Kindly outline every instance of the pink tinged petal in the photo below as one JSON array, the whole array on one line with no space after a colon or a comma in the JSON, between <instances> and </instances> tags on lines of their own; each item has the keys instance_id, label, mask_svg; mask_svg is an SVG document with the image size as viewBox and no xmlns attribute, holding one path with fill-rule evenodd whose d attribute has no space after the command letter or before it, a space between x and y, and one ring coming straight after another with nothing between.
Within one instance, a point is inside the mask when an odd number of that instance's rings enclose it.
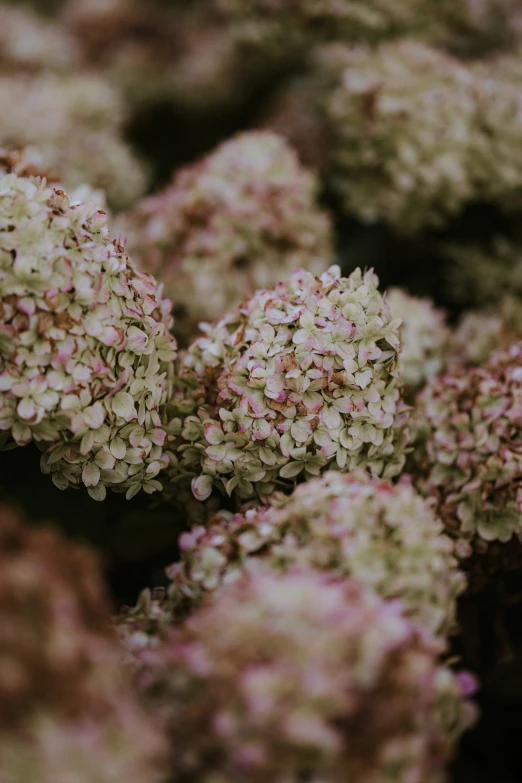
<instances>
[{"instance_id":1,"label":"pink tinged petal","mask_svg":"<svg viewBox=\"0 0 522 783\"><path fill-rule=\"evenodd\" d=\"M328 406L330 407L325 407L321 413L321 419L327 428L331 430L337 430L341 425L341 417L339 412L332 406Z\"/></svg>"},{"instance_id":2,"label":"pink tinged petal","mask_svg":"<svg viewBox=\"0 0 522 783\"><path fill-rule=\"evenodd\" d=\"M266 440L272 434L273 428L270 422L263 419L257 419L253 425L253 436L255 440Z\"/></svg>"},{"instance_id":3,"label":"pink tinged petal","mask_svg":"<svg viewBox=\"0 0 522 783\"><path fill-rule=\"evenodd\" d=\"M153 477L157 475L160 471L162 466L160 462L156 460L152 462L147 466L146 471L146 475L150 477Z\"/></svg>"},{"instance_id":4,"label":"pink tinged petal","mask_svg":"<svg viewBox=\"0 0 522 783\"><path fill-rule=\"evenodd\" d=\"M213 421L206 421L203 426L204 435L208 443L215 446L221 444L224 440L224 434L222 429L220 425Z\"/></svg>"},{"instance_id":5,"label":"pink tinged petal","mask_svg":"<svg viewBox=\"0 0 522 783\"><path fill-rule=\"evenodd\" d=\"M103 329L100 335L97 335L98 339L106 346L111 346L117 344L122 338L120 331L111 326L108 326Z\"/></svg>"},{"instance_id":6,"label":"pink tinged petal","mask_svg":"<svg viewBox=\"0 0 522 783\"><path fill-rule=\"evenodd\" d=\"M380 357L382 352L380 348L374 343L367 343L369 344L364 344L360 347L358 355L359 360L366 362L369 360L375 360Z\"/></svg>"},{"instance_id":7,"label":"pink tinged petal","mask_svg":"<svg viewBox=\"0 0 522 783\"><path fill-rule=\"evenodd\" d=\"M266 386L265 395L274 398L274 395L278 396L277 395L284 390L284 380L283 376L279 375L272 375L267 378L266 382Z\"/></svg>"},{"instance_id":8,"label":"pink tinged petal","mask_svg":"<svg viewBox=\"0 0 522 783\"><path fill-rule=\"evenodd\" d=\"M24 297L17 302L17 309L22 312L29 316L34 315L36 308L35 302L32 298L28 297Z\"/></svg>"},{"instance_id":9,"label":"pink tinged petal","mask_svg":"<svg viewBox=\"0 0 522 783\"><path fill-rule=\"evenodd\" d=\"M128 437L130 442L131 446L136 448L139 447L145 435L145 430L143 426L138 426L132 430Z\"/></svg>"},{"instance_id":10,"label":"pink tinged petal","mask_svg":"<svg viewBox=\"0 0 522 783\"><path fill-rule=\"evenodd\" d=\"M85 465L82 471L82 480L86 487L95 487L99 483L100 477L100 470L98 466L93 462Z\"/></svg>"},{"instance_id":11,"label":"pink tinged petal","mask_svg":"<svg viewBox=\"0 0 522 783\"><path fill-rule=\"evenodd\" d=\"M323 397L317 392L308 391L302 396L302 401L305 406L309 411L314 412L320 411L324 404Z\"/></svg>"},{"instance_id":12,"label":"pink tinged petal","mask_svg":"<svg viewBox=\"0 0 522 783\"><path fill-rule=\"evenodd\" d=\"M112 411L117 415L129 421L136 418L135 404L134 400L130 394L126 392L119 392L112 398L111 403Z\"/></svg>"},{"instance_id":13,"label":"pink tinged petal","mask_svg":"<svg viewBox=\"0 0 522 783\"><path fill-rule=\"evenodd\" d=\"M206 475L202 475L197 478L192 479L191 484L192 493L197 500L203 502L211 495L213 482L211 476Z\"/></svg>"},{"instance_id":14,"label":"pink tinged petal","mask_svg":"<svg viewBox=\"0 0 522 783\"><path fill-rule=\"evenodd\" d=\"M156 428L148 432L148 436L152 442L154 444L158 446L163 446L165 442L166 438L166 431L160 428Z\"/></svg>"},{"instance_id":15,"label":"pink tinged petal","mask_svg":"<svg viewBox=\"0 0 522 783\"><path fill-rule=\"evenodd\" d=\"M72 419L70 427L71 431L76 435L81 434L88 428L84 418L83 413L77 412L79 413L75 413Z\"/></svg>"},{"instance_id":16,"label":"pink tinged petal","mask_svg":"<svg viewBox=\"0 0 522 783\"><path fill-rule=\"evenodd\" d=\"M24 398L18 403L17 410L18 416L22 419L26 421L33 422L37 419L37 410L36 406L34 402L31 398Z\"/></svg>"},{"instance_id":17,"label":"pink tinged petal","mask_svg":"<svg viewBox=\"0 0 522 783\"><path fill-rule=\"evenodd\" d=\"M264 395L260 392L248 397L249 406L254 414L258 416L263 414L266 409L266 405Z\"/></svg>"},{"instance_id":18,"label":"pink tinged petal","mask_svg":"<svg viewBox=\"0 0 522 783\"><path fill-rule=\"evenodd\" d=\"M25 446L31 441L32 437L31 429L26 425L17 421L13 423L11 431L12 436L14 441L20 446Z\"/></svg>"},{"instance_id":19,"label":"pink tinged petal","mask_svg":"<svg viewBox=\"0 0 522 783\"><path fill-rule=\"evenodd\" d=\"M209 446L206 450L207 455L212 461L219 462L223 460L227 456L227 452L225 444L222 444L214 446Z\"/></svg>"},{"instance_id":20,"label":"pink tinged petal","mask_svg":"<svg viewBox=\"0 0 522 783\"><path fill-rule=\"evenodd\" d=\"M336 399L334 403L334 408L343 414L347 414L352 412L354 408L354 404L352 399L344 395L343 397Z\"/></svg>"}]
</instances>

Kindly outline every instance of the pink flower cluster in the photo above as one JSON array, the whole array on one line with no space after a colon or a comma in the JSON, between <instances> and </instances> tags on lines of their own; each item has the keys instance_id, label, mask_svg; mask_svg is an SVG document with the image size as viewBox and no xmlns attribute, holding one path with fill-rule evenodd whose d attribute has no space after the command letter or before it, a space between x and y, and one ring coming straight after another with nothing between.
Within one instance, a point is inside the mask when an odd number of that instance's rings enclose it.
<instances>
[{"instance_id":1,"label":"pink flower cluster","mask_svg":"<svg viewBox=\"0 0 522 783\"><path fill-rule=\"evenodd\" d=\"M506 349L494 352L483 365L475 367L458 365L445 374L433 379L417 398L414 420L417 444L412 454L413 467L418 474L420 487L437 497L440 513L448 529L455 537L462 538L482 550L488 541L508 542L513 536L522 539L522 475L521 436L522 398L521 391L522 369L522 343L518 342Z\"/></svg>"},{"instance_id":2,"label":"pink flower cluster","mask_svg":"<svg viewBox=\"0 0 522 783\"><path fill-rule=\"evenodd\" d=\"M121 230L127 236L129 251L143 269L156 275L179 310L175 318L189 337L196 331L197 322L218 319L259 288L275 285L297 268L304 268L315 274L325 272L333 258L331 228L328 216L316 203L318 186L315 177L301 166L295 153L283 139L272 133L256 131L242 134L226 142L198 163L181 169L163 192L143 200L127 215Z\"/></svg>"},{"instance_id":3,"label":"pink flower cluster","mask_svg":"<svg viewBox=\"0 0 522 783\"><path fill-rule=\"evenodd\" d=\"M1 507L0 512L0 735L1 780L11 783L74 781L80 783L160 783L163 778L166 756L162 733L156 722L141 706L121 667L121 652L112 631L98 563L89 551L64 541L51 530L26 527L14 511Z\"/></svg>"},{"instance_id":4,"label":"pink flower cluster","mask_svg":"<svg viewBox=\"0 0 522 783\"><path fill-rule=\"evenodd\" d=\"M161 299L161 291L152 277L138 273L119 243L109 237L106 215L91 204L72 203L63 191L47 187L44 180L10 174L0 178L0 429L19 446L34 440L43 448L42 467L61 489L84 482L93 498L103 500L107 486L117 486L131 496L143 487L148 493L162 488L156 477L167 461L162 449L166 435L159 412L168 395L168 381L176 346L170 334L170 301Z\"/></svg>"},{"instance_id":5,"label":"pink flower cluster","mask_svg":"<svg viewBox=\"0 0 522 783\"><path fill-rule=\"evenodd\" d=\"M331 577L304 568L281 574L259 568L220 591L218 596L165 638L139 655L139 679L153 706L168 724L174 780L258 782L309 779L335 783L348 779L358 783L419 781L437 783L458 736L473 720L474 712L465 698L475 686L469 675L457 677L437 662L443 646L404 617L400 603L388 602L353 581L334 582Z\"/></svg>"},{"instance_id":6,"label":"pink flower cluster","mask_svg":"<svg viewBox=\"0 0 522 783\"><path fill-rule=\"evenodd\" d=\"M346 279L335 266L318 278L304 271L297 271L273 290L260 290L247 302L208 330L206 336L196 340L183 357L180 372L188 391L177 401L182 417L172 417L168 427L172 442L171 477L176 480L191 477L194 495L202 501L211 495L213 486L244 499L265 496L278 488L291 489L298 480L317 476L329 466L348 471L362 466L376 476L395 477L403 468L406 439L407 408L400 399L401 383L397 365L400 319L393 319L377 288L378 281L372 272L355 271Z\"/></svg>"}]
</instances>

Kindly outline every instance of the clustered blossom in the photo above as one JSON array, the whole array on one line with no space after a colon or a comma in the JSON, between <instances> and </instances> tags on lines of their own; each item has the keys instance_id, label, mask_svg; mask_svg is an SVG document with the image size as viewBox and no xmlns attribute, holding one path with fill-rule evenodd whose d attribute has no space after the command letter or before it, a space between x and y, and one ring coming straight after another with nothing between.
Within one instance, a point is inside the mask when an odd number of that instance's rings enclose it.
<instances>
[{"instance_id":1,"label":"clustered blossom","mask_svg":"<svg viewBox=\"0 0 522 783\"><path fill-rule=\"evenodd\" d=\"M468 542L480 551L491 541L507 542L514 537L522 539L522 457L520 447L522 432L521 422L522 410L521 384L522 376L522 343L518 342L506 349L494 352L481 367L458 365L445 374L432 380L417 398L415 415L417 444L412 456L421 488L437 497L440 514L449 533Z\"/></svg>"},{"instance_id":2,"label":"clustered blossom","mask_svg":"<svg viewBox=\"0 0 522 783\"><path fill-rule=\"evenodd\" d=\"M167 460L162 448L166 435L158 410L168 397L168 376L175 353L175 342L170 335L170 301L161 299L161 290L152 277L138 272L119 243L109 238L106 215L91 204L70 201L63 191L47 187L44 179L20 177L13 173L0 177L0 429L19 446L35 440L43 450L42 468L60 489L84 482L93 498L104 499L107 485L121 488L130 498L143 487L148 493L162 488L156 477Z\"/></svg>"},{"instance_id":3,"label":"clustered blossom","mask_svg":"<svg viewBox=\"0 0 522 783\"><path fill-rule=\"evenodd\" d=\"M64 28L29 9L4 4L0 5L0 69L4 72L11 69L36 71L41 70L63 70L78 64L78 58L73 39Z\"/></svg>"},{"instance_id":4,"label":"clustered blossom","mask_svg":"<svg viewBox=\"0 0 522 783\"><path fill-rule=\"evenodd\" d=\"M435 307L430 299L411 296L404 289L392 288L386 292L386 299L393 316L402 318L400 335L401 347L399 358L399 368L402 380L412 391L418 390L430 379L441 372L445 367L450 336L450 331L446 323L445 312Z\"/></svg>"},{"instance_id":5,"label":"clustered blossom","mask_svg":"<svg viewBox=\"0 0 522 783\"><path fill-rule=\"evenodd\" d=\"M173 780L228 781L232 783L301 780L375 782L440 781L443 768L459 735L473 721L473 710L464 698L474 688L470 675L457 676L436 662L443 645L403 616L400 602L386 602L354 581L333 581L326 575L305 569L283 575L259 569L220 591L218 599L206 604L180 628L170 632L159 646L140 653L141 679L153 704L170 728Z\"/></svg>"},{"instance_id":6,"label":"clustered blossom","mask_svg":"<svg viewBox=\"0 0 522 783\"><path fill-rule=\"evenodd\" d=\"M462 63L451 56L416 41L409 40L382 44L377 50L365 47L331 51L338 70L337 85L317 95L330 130L332 148L328 174L332 188L342 197L345 210L365 222L386 221L402 232L415 232L427 227L442 226L472 200L488 201L508 210L520 204L522 169L518 162L521 131L521 82L512 57L476 66Z\"/></svg>"},{"instance_id":7,"label":"clustered blossom","mask_svg":"<svg viewBox=\"0 0 522 783\"><path fill-rule=\"evenodd\" d=\"M166 755L162 735L152 718L141 707L121 668L121 651L111 629L98 563L88 550L64 541L51 530L24 526L16 513L3 507L0 511L0 733L1 780L11 783L73 781L77 783L159 783L163 778Z\"/></svg>"},{"instance_id":8,"label":"clustered blossom","mask_svg":"<svg viewBox=\"0 0 522 783\"><path fill-rule=\"evenodd\" d=\"M363 274L359 268L347 278L341 278L339 267L333 267L319 278L299 269L274 289L260 290L243 305L207 330L207 335L195 341L183 357L180 375L190 389L182 400L173 399L184 418L173 418L169 424L173 452L171 474L177 480L192 476L192 489L197 499L206 500L214 485L243 499L263 497L278 488L291 489L299 479L309 479L330 467L350 471L361 466L376 476L392 477L398 474L403 467L406 436L407 408L401 401L398 362L400 318L393 320L377 286L379 282L371 270Z\"/></svg>"},{"instance_id":9,"label":"clustered blossom","mask_svg":"<svg viewBox=\"0 0 522 783\"><path fill-rule=\"evenodd\" d=\"M143 166L123 139L123 109L119 95L102 78L89 75L75 75L14 73L0 76L0 105L10 108L0 115L0 144L17 148L31 146L33 156L44 168L51 169L66 188L71 189L87 184L105 190L110 204L113 208L124 208L133 203L145 190L147 179Z\"/></svg>"},{"instance_id":10,"label":"clustered blossom","mask_svg":"<svg viewBox=\"0 0 522 783\"><path fill-rule=\"evenodd\" d=\"M257 289L275 284L299 267L318 275L329 267L333 256L330 220L316 203L317 184L314 176L300 165L296 155L283 139L272 133L255 131L242 134L226 142L201 161L178 172L171 185L159 194L145 199L128 215L123 227L130 251L143 268L154 274L165 284L166 292L181 310L178 321L184 321L188 332L193 332L198 321L217 319Z\"/></svg>"},{"instance_id":11,"label":"clustered blossom","mask_svg":"<svg viewBox=\"0 0 522 783\"><path fill-rule=\"evenodd\" d=\"M260 558L276 569L287 570L292 567L305 565L341 577L351 577L375 590L386 599L401 599L408 614L430 631L447 633L454 625L456 597L465 589L465 579L458 570L452 542L443 532L443 526L426 501L418 495L406 479L395 485L386 480L372 479L361 470L350 474L331 472L298 486L290 498L281 499L276 506L251 509L242 514L219 513L206 527L197 527L180 537L181 559L166 571L171 579L164 609L175 612L199 602L205 593L233 580Z\"/></svg>"}]
</instances>

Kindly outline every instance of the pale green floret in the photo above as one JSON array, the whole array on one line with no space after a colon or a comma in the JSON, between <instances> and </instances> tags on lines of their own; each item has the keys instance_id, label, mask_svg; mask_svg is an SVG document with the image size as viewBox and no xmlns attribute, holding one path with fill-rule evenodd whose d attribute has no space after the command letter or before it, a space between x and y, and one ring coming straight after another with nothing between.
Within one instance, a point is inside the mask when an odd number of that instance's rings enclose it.
<instances>
[{"instance_id":1,"label":"pale green floret","mask_svg":"<svg viewBox=\"0 0 522 783\"><path fill-rule=\"evenodd\" d=\"M170 301L161 299L161 290L153 278L137 271L119 243L109 238L106 215L91 204L70 201L64 191L48 188L42 180L8 174L0 178L0 429L19 446L35 440L43 451L42 468L60 489L83 483L93 498L103 500L107 486L117 487L131 497L142 488L149 493L162 488L157 476L167 460L162 447L166 436L159 410L168 397L168 379L176 345L170 334Z\"/></svg>"},{"instance_id":2,"label":"pale green floret","mask_svg":"<svg viewBox=\"0 0 522 783\"><path fill-rule=\"evenodd\" d=\"M507 349L495 351L481 367L459 365L430 382L417 398L414 419L417 443L412 456L420 487L437 498L441 517L449 533L472 544L481 552L487 543L494 541L506 542L515 537L522 540L522 456L520 450L522 434L522 343L518 342Z\"/></svg>"},{"instance_id":3,"label":"pale green floret","mask_svg":"<svg viewBox=\"0 0 522 783\"><path fill-rule=\"evenodd\" d=\"M362 466L373 475L389 477L399 474L404 463L408 410L402 402L398 363L400 319L393 319L377 287L378 281L372 271L357 270L343 279L337 266L317 278L299 269L275 289L258 291L248 302L207 330L207 335L195 341L183 357L180 376L190 390L174 400L169 429L172 440L172 477L178 480L191 477L194 496L204 501L215 487L244 499L264 496L279 488L289 490L299 481L316 476L331 466L346 472Z\"/></svg>"},{"instance_id":4,"label":"pale green floret","mask_svg":"<svg viewBox=\"0 0 522 783\"><path fill-rule=\"evenodd\" d=\"M283 575L259 568L227 587L160 643L137 656L146 697L165 720L170 737L173 781L197 780L203 783L285 783L298 780L369 783L440 783L460 734L474 722L474 709L467 698L476 685L469 674L456 675L438 661L444 645L403 616L401 602L386 601L354 580L336 580L303 567Z\"/></svg>"},{"instance_id":5,"label":"pale green floret","mask_svg":"<svg viewBox=\"0 0 522 783\"><path fill-rule=\"evenodd\" d=\"M398 288L391 288L386 293L386 300L393 316L402 318L400 335L401 339L401 348L399 358L399 368L403 382L413 391L420 389L428 380L441 372L446 365L450 331L446 324L445 312L438 309L430 299L415 297Z\"/></svg>"},{"instance_id":6,"label":"pale green floret","mask_svg":"<svg viewBox=\"0 0 522 783\"><path fill-rule=\"evenodd\" d=\"M295 565L306 565L339 577L351 577L374 589L386 599L402 599L407 614L431 632L447 634L454 627L457 596L465 589L465 578L458 568L451 539L443 534L443 525L436 517L429 503L418 495L406 479L395 485L386 480L372 479L361 470L350 474L328 472L297 487L292 496L275 499L276 506L253 509L233 516L224 512L217 515L206 528L198 526L180 538L181 560L170 567L167 572L172 580L163 608L164 614L174 616L198 603L205 594L239 577L241 573L251 568L255 559L261 559L277 570L284 571Z\"/></svg>"}]
</instances>

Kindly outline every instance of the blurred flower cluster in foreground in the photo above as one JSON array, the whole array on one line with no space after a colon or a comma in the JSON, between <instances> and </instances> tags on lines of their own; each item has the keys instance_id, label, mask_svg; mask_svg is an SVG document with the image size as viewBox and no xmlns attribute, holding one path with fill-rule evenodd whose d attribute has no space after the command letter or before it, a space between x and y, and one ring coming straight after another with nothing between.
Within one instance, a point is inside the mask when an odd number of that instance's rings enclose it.
<instances>
[{"instance_id":1,"label":"blurred flower cluster in foreground","mask_svg":"<svg viewBox=\"0 0 522 783\"><path fill-rule=\"evenodd\" d=\"M522 709L522 8L520 0L149 0L0 0L0 783L469 783L515 783L522 778L517 741Z\"/></svg>"}]
</instances>

